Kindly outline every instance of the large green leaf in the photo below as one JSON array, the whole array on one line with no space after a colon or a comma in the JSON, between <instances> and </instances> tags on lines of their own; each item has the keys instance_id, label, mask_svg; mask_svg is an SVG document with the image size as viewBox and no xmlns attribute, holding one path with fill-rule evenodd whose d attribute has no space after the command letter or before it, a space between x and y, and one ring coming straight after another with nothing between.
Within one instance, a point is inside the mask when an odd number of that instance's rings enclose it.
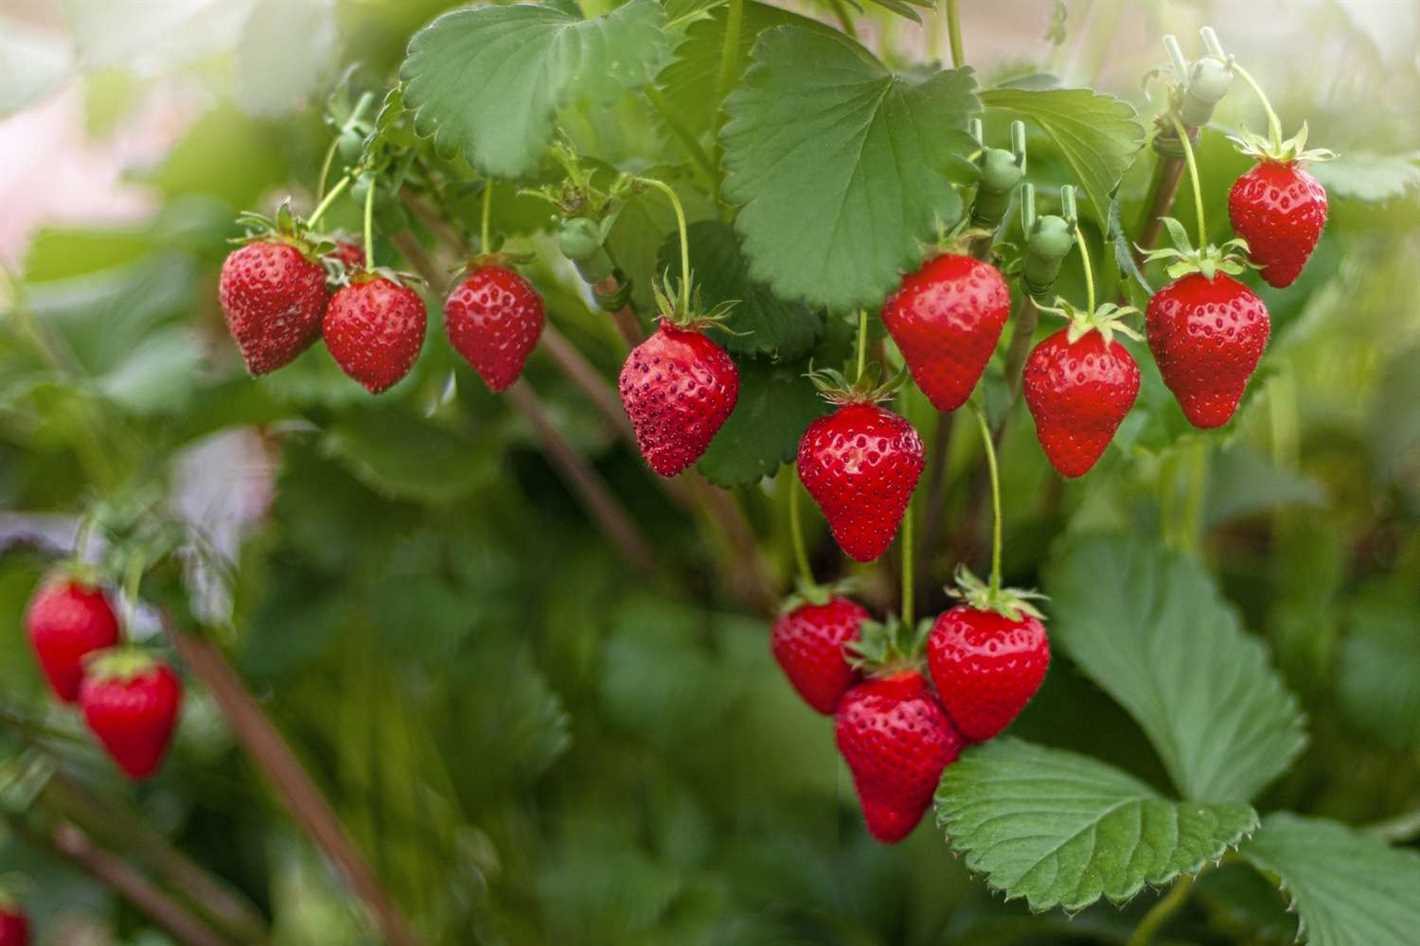
<instances>
[{"instance_id":1,"label":"large green leaf","mask_svg":"<svg viewBox=\"0 0 1420 946\"><path fill-rule=\"evenodd\" d=\"M1036 123L1055 143L1094 205L1100 221L1108 219L1111 195L1145 141L1145 131L1133 106L1123 100L1086 89L1037 89L999 88L982 92L981 99L985 107Z\"/></svg>"},{"instance_id":2,"label":"large green leaf","mask_svg":"<svg viewBox=\"0 0 1420 946\"><path fill-rule=\"evenodd\" d=\"M742 206L736 221L753 274L783 297L838 308L877 305L905 271L915 268L923 256L923 241L960 218L963 204L947 176L976 145L964 130L966 119L979 109L970 70L929 73L925 78L894 75L866 49L841 34L784 25L764 32L755 47L751 67L725 107L730 118L722 132L725 155L725 195Z\"/></svg>"},{"instance_id":3,"label":"large green leaf","mask_svg":"<svg viewBox=\"0 0 1420 946\"><path fill-rule=\"evenodd\" d=\"M728 487L746 485L773 474L781 463L791 461L796 453L798 442L808 424L828 410L827 405L806 377L807 365L803 363L773 363L757 360L740 361L740 390L735 410L718 433L696 468L715 484Z\"/></svg>"},{"instance_id":4,"label":"large green leaf","mask_svg":"<svg viewBox=\"0 0 1420 946\"><path fill-rule=\"evenodd\" d=\"M1004 737L971 749L945 771L936 796L937 820L954 850L964 854L968 868L986 874L989 884L1011 898L1024 897L1032 910L1080 910L1104 896L1117 903L1130 899L1147 884L1161 885L1219 858L1257 826L1257 815L1248 804L1205 804L1168 800L1134 777L1088 757Z\"/></svg>"},{"instance_id":5,"label":"large green leaf","mask_svg":"<svg viewBox=\"0 0 1420 946\"><path fill-rule=\"evenodd\" d=\"M1302 717L1296 702L1269 664L1263 645L1242 631L1235 611L1222 599L1212 579L1195 561L1140 538L1092 536L1062 546L1048 573L1047 588L1052 598L1052 634L1089 677L1127 708L1148 735L1178 788L1186 798L1207 801L1247 801L1287 767L1305 743Z\"/></svg>"},{"instance_id":6,"label":"large green leaf","mask_svg":"<svg viewBox=\"0 0 1420 946\"><path fill-rule=\"evenodd\" d=\"M652 0L632 0L603 17L586 20L554 7L530 4L465 8L443 15L413 37L401 71L407 101L421 130L433 133L440 145L457 148L477 169L497 176L518 177L531 172L552 139L556 110L574 101L604 101L650 80L658 70L668 44L661 8Z\"/></svg>"},{"instance_id":7,"label":"large green leaf","mask_svg":"<svg viewBox=\"0 0 1420 946\"><path fill-rule=\"evenodd\" d=\"M1420 853L1390 848L1378 839L1361 834L1339 823L1281 812L1267 816L1258 832L1239 851L1255 867L1277 878L1299 916L1303 941L1313 946L1412 946L1420 929Z\"/></svg>"},{"instance_id":8,"label":"large green leaf","mask_svg":"<svg viewBox=\"0 0 1420 946\"><path fill-rule=\"evenodd\" d=\"M346 416L326 433L322 444L325 451L345 464L365 484L388 497L434 503L454 501L494 481L499 468L488 443L393 409L378 408Z\"/></svg>"},{"instance_id":9,"label":"large green leaf","mask_svg":"<svg viewBox=\"0 0 1420 946\"><path fill-rule=\"evenodd\" d=\"M1347 152L1330 161L1314 164L1309 169L1333 197L1348 198L1366 202L1382 202L1403 196L1412 189L1420 188L1420 152L1404 155L1381 155L1365 152Z\"/></svg>"},{"instance_id":10,"label":"large green leaf","mask_svg":"<svg viewBox=\"0 0 1420 946\"><path fill-rule=\"evenodd\" d=\"M749 262L742 255L734 230L727 224L707 219L689 226L690 260L693 274L705 308L709 309L722 303L734 303L722 325L729 331L713 330L716 340L733 352L743 354L772 354L779 359L794 360L806 355L824 332L824 319L802 303L783 302L749 276ZM660 271L679 273L679 236L673 233L662 246L659 257Z\"/></svg>"}]
</instances>

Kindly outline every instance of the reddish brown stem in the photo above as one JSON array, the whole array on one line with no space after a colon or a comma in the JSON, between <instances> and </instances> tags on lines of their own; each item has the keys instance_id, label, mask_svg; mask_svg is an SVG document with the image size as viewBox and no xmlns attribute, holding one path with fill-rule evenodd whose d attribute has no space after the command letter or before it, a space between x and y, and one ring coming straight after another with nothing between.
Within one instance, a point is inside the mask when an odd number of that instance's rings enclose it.
<instances>
[{"instance_id":1,"label":"reddish brown stem","mask_svg":"<svg viewBox=\"0 0 1420 946\"><path fill-rule=\"evenodd\" d=\"M240 745L261 770L290 815L347 880L356 896L365 904L389 946L419 946L420 942L401 910L381 886L376 875L345 830L326 798L215 644L182 631L165 618L164 627L168 637L193 674L207 687Z\"/></svg>"},{"instance_id":2,"label":"reddish brown stem","mask_svg":"<svg viewBox=\"0 0 1420 946\"><path fill-rule=\"evenodd\" d=\"M612 387L597 370L555 327L549 324L544 327L540 342L542 348L576 386L582 390L608 423L621 437L634 445L634 431L624 408Z\"/></svg>"},{"instance_id":3,"label":"reddish brown stem","mask_svg":"<svg viewBox=\"0 0 1420 946\"><path fill-rule=\"evenodd\" d=\"M1162 218L1169 215L1181 183L1186 163L1182 157L1168 157L1160 156L1157 162L1146 208L1139 224L1139 234L1134 251L1136 265L1142 265L1144 252L1155 247L1163 228Z\"/></svg>"}]
</instances>

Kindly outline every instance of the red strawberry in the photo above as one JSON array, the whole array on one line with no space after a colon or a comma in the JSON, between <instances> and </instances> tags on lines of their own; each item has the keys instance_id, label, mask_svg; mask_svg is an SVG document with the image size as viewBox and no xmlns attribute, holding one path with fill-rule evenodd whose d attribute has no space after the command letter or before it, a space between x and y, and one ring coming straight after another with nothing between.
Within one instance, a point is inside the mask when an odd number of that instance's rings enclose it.
<instances>
[{"instance_id":1,"label":"red strawberry","mask_svg":"<svg viewBox=\"0 0 1420 946\"><path fill-rule=\"evenodd\" d=\"M119 642L119 623L103 589L62 577L48 581L36 592L29 605L25 620L28 636L44 674L57 697L65 703L77 702L84 673L83 659L92 652L112 647Z\"/></svg>"},{"instance_id":2,"label":"red strawberry","mask_svg":"<svg viewBox=\"0 0 1420 946\"><path fill-rule=\"evenodd\" d=\"M1267 343L1271 323L1263 301L1242 283L1220 271L1211 278L1196 272L1175 280L1153 295L1147 309L1148 341L1164 380L1193 426L1212 429L1229 422Z\"/></svg>"},{"instance_id":3,"label":"red strawberry","mask_svg":"<svg viewBox=\"0 0 1420 946\"><path fill-rule=\"evenodd\" d=\"M384 276L361 274L333 296L321 327L327 347L344 372L375 395L396 384L408 373L421 349L426 327L426 313L423 299L412 289Z\"/></svg>"},{"instance_id":4,"label":"red strawberry","mask_svg":"<svg viewBox=\"0 0 1420 946\"><path fill-rule=\"evenodd\" d=\"M1140 387L1140 371L1127 349L1113 338L1114 331L1130 331L1116 321L1122 315L1135 310L1105 305L1092 314L1068 309L1073 324L1042 341L1032 352L1024 368L1024 396L1036 424L1038 438L1050 462L1064 477L1082 476L1097 462L1135 401Z\"/></svg>"},{"instance_id":5,"label":"red strawberry","mask_svg":"<svg viewBox=\"0 0 1420 946\"><path fill-rule=\"evenodd\" d=\"M492 392L502 392L518 378L530 353L537 345L545 320L542 299L533 287L517 273L501 265L485 264L477 267L453 289L445 303L445 325L451 344L469 363Z\"/></svg>"},{"instance_id":6,"label":"red strawberry","mask_svg":"<svg viewBox=\"0 0 1420 946\"><path fill-rule=\"evenodd\" d=\"M697 461L736 406L739 386L738 369L725 351L696 328L684 328L663 317L658 330L631 351L619 375L619 393L634 428L638 447L650 467L662 477L674 476Z\"/></svg>"},{"instance_id":7,"label":"red strawberry","mask_svg":"<svg viewBox=\"0 0 1420 946\"><path fill-rule=\"evenodd\" d=\"M335 249L328 254L340 262L347 272L352 273L362 271L366 267L364 248L358 243L347 240L336 240Z\"/></svg>"},{"instance_id":8,"label":"red strawberry","mask_svg":"<svg viewBox=\"0 0 1420 946\"><path fill-rule=\"evenodd\" d=\"M933 697L921 673L911 668L884 676L871 678L851 688L843 697L835 715L836 744L850 768L870 835L883 843L894 843L906 837L915 828L931 801L944 768L958 757L963 741L944 712Z\"/></svg>"},{"instance_id":9,"label":"red strawberry","mask_svg":"<svg viewBox=\"0 0 1420 946\"><path fill-rule=\"evenodd\" d=\"M249 243L228 255L222 267L219 284L219 297L227 326L251 375L262 375L290 363L317 339L328 298L325 267L289 243L274 239Z\"/></svg>"},{"instance_id":10,"label":"red strawberry","mask_svg":"<svg viewBox=\"0 0 1420 946\"><path fill-rule=\"evenodd\" d=\"M830 415L814 420L800 439L797 460L799 477L826 517L836 542L848 556L863 563L875 560L886 551L898 529L925 463L923 445L915 429L903 418L873 403L856 399L849 399Z\"/></svg>"},{"instance_id":11,"label":"red strawberry","mask_svg":"<svg viewBox=\"0 0 1420 946\"><path fill-rule=\"evenodd\" d=\"M954 411L967 401L989 362L1010 312L1010 298L1007 284L999 271L989 264L961 254L941 254L904 279L899 290L886 300L882 310L882 321L900 349L916 383L938 411Z\"/></svg>"},{"instance_id":12,"label":"red strawberry","mask_svg":"<svg viewBox=\"0 0 1420 946\"><path fill-rule=\"evenodd\" d=\"M858 637L861 625L870 618L868 612L851 599L833 594L819 603L804 601L782 614L774 623L771 634L771 648L775 659L804 701L820 713L832 714L843 694L855 681L857 674L849 662L844 646Z\"/></svg>"},{"instance_id":13,"label":"red strawberry","mask_svg":"<svg viewBox=\"0 0 1420 946\"><path fill-rule=\"evenodd\" d=\"M27 946L30 942L30 934L28 918L17 906L11 905L0 906L0 946Z\"/></svg>"},{"instance_id":14,"label":"red strawberry","mask_svg":"<svg viewBox=\"0 0 1420 946\"><path fill-rule=\"evenodd\" d=\"M134 780L144 779L156 772L169 746L175 727L182 697L181 683L171 669L135 651L119 649L100 654L91 659L81 690L80 700L86 723L121 770Z\"/></svg>"},{"instance_id":15,"label":"red strawberry","mask_svg":"<svg viewBox=\"0 0 1420 946\"><path fill-rule=\"evenodd\" d=\"M1298 277L1318 242L1327 219L1328 203L1326 189L1296 161L1283 162L1263 160L1237 179L1230 192L1229 211L1233 229L1247 241L1251 258L1262 267L1260 276L1270 285L1280 288L1291 285Z\"/></svg>"}]
</instances>

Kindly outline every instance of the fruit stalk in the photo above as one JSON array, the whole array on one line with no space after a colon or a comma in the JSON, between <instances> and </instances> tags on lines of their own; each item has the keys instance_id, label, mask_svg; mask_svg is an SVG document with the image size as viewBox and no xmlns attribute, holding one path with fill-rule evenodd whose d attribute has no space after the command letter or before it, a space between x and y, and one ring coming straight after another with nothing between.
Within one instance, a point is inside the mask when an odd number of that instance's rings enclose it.
<instances>
[{"instance_id":1,"label":"fruit stalk","mask_svg":"<svg viewBox=\"0 0 1420 946\"><path fill-rule=\"evenodd\" d=\"M689 312L691 308L691 279L688 244L688 228L685 214L681 201L673 188L658 179L646 177L635 177L635 181L654 188L664 194L671 205L676 216L680 245L681 271L680 300L680 312Z\"/></svg>"},{"instance_id":2,"label":"fruit stalk","mask_svg":"<svg viewBox=\"0 0 1420 946\"><path fill-rule=\"evenodd\" d=\"M1193 149L1186 130L1172 113L1169 117L1175 131L1179 136L1189 174L1194 199L1197 222L1197 244L1200 248L1208 244L1206 221L1199 174Z\"/></svg>"},{"instance_id":3,"label":"fruit stalk","mask_svg":"<svg viewBox=\"0 0 1420 946\"><path fill-rule=\"evenodd\" d=\"M1182 875L1166 895L1155 904L1142 919L1128 940L1126 946L1148 946L1157 932L1186 902L1194 882L1193 875Z\"/></svg>"},{"instance_id":4,"label":"fruit stalk","mask_svg":"<svg viewBox=\"0 0 1420 946\"><path fill-rule=\"evenodd\" d=\"M373 208L376 189L376 181L372 174L365 197L363 222L365 265L367 269L373 268L375 259L373 251Z\"/></svg>"},{"instance_id":5,"label":"fruit stalk","mask_svg":"<svg viewBox=\"0 0 1420 946\"><path fill-rule=\"evenodd\" d=\"M314 226L333 203L350 184L351 180L350 175L344 175L320 201L317 206L311 213L306 221L308 226Z\"/></svg>"},{"instance_id":6,"label":"fruit stalk","mask_svg":"<svg viewBox=\"0 0 1420 946\"><path fill-rule=\"evenodd\" d=\"M493 185L492 180L488 179L484 183L481 205L480 241L479 248L481 253L486 254L491 253L491 214Z\"/></svg>"},{"instance_id":7,"label":"fruit stalk","mask_svg":"<svg viewBox=\"0 0 1420 946\"><path fill-rule=\"evenodd\" d=\"M789 480L789 512L792 547L799 578L806 584L813 585L813 575L805 544L802 527L799 495L801 488L795 468Z\"/></svg>"},{"instance_id":8,"label":"fruit stalk","mask_svg":"<svg viewBox=\"0 0 1420 946\"><path fill-rule=\"evenodd\" d=\"M979 405L973 404L973 409L982 439L988 468L993 510L993 541L990 586L993 596L1001 591L1002 536L1003 532L999 477L994 442L984 411Z\"/></svg>"},{"instance_id":9,"label":"fruit stalk","mask_svg":"<svg viewBox=\"0 0 1420 946\"><path fill-rule=\"evenodd\" d=\"M374 98L373 93L365 92L360 98L349 116L334 137L324 158L318 181L317 199L321 200L325 195L328 176L341 142L342 137L354 127L361 119Z\"/></svg>"},{"instance_id":10,"label":"fruit stalk","mask_svg":"<svg viewBox=\"0 0 1420 946\"><path fill-rule=\"evenodd\" d=\"M961 68L965 63L965 56L960 23L959 8L959 0L945 0L945 13L953 68Z\"/></svg>"}]
</instances>

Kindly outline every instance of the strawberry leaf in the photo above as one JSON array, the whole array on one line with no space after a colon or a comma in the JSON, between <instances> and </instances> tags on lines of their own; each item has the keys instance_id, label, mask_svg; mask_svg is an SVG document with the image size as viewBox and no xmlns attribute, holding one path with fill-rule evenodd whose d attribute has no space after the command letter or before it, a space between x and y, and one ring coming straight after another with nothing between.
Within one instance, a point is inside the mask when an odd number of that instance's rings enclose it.
<instances>
[{"instance_id":1,"label":"strawberry leaf","mask_svg":"<svg viewBox=\"0 0 1420 946\"><path fill-rule=\"evenodd\" d=\"M1275 877L1300 918L1300 938L1311 946L1407 946L1415 941L1415 930L1420 927L1420 899L1414 895L1420 888L1420 853L1390 848L1378 838L1359 833L1339 823L1281 812L1267 816L1255 836L1240 848L1240 855L1266 874Z\"/></svg>"},{"instance_id":2,"label":"strawberry leaf","mask_svg":"<svg viewBox=\"0 0 1420 946\"><path fill-rule=\"evenodd\" d=\"M776 363L747 359L739 361L740 387L737 405L698 464L697 469L712 482L725 487L748 485L774 473L781 463L793 461L799 440L809 423L829 409L805 375L808 367L803 362Z\"/></svg>"},{"instance_id":3,"label":"strawberry leaf","mask_svg":"<svg viewBox=\"0 0 1420 946\"><path fill-rule=\"evenodd\" d=\"M965 130L966 119L979 109L970 70L929 72L925 77L895 75L854 40L835 33L784 25L764 32L755 46L750 69L725 106L730 119L722 132L726 166L725 195L741 207L736 222L753 275L783 297L835 308L876 305L924 256L923 242L959 221L963 205L948 176L968 169L962 158L977 147Z\"/></svg>"},{"instance_id":4,"label":"strawberry leaf","mask_svg":"<svg viewBox=\"0 0 1420 946\"><path fill-rule=\"evenodd\" d=\"M474 167L493 176L520 177L531 172L551 142L557 110L576 101L596 103L613 98L622 90L645 85L658 70L668 45L661 8L654 0L632 0L603 17L587 20L551 6L520 4L459 9L440 17L413 37L401 71L408 103L420 132L433 133L439 146L457 148Z\"/></svg>"},{"instance_id":5,"label":"strawberry leaf","mask_svg":"<svg viewBox=\"0 0 1420 946\"><path fill-rule=\"evenodd\" d=\"M1263 645L1242 631L1236 612L1222 599L1211 577L1195 561L1137 538L1091 536L1057 549L1046 585L1052 600L1052 636L1091 678L1130 712L1148 735L1175 784L1186 798L1209 801L1248 801L1282 772L1306 743L1298 704L1269 665Z\"/></svg>"},{"instance_id":6,"label":"strawberry leaf","mask_svg":"<svg viewBox=\"0 0 1420 946\"><path fill-rule=\"evenodd\" d=\"M1077 911L1104 897L1118 903L1134 897L1146 885L1165 885L1181 874L1193 874L1237 844L1258 825L1257 813L1247 804L1199 804L1168 800L1134 777L1089 757L1012 738L1002 738L968 750L945 771L935 799L938 826L943 829L953 850L964 855L967 868L985 874L989 884L1010 899L1023 897L1034 912L1057 907Z\"/></svg>"}]
</instances>

